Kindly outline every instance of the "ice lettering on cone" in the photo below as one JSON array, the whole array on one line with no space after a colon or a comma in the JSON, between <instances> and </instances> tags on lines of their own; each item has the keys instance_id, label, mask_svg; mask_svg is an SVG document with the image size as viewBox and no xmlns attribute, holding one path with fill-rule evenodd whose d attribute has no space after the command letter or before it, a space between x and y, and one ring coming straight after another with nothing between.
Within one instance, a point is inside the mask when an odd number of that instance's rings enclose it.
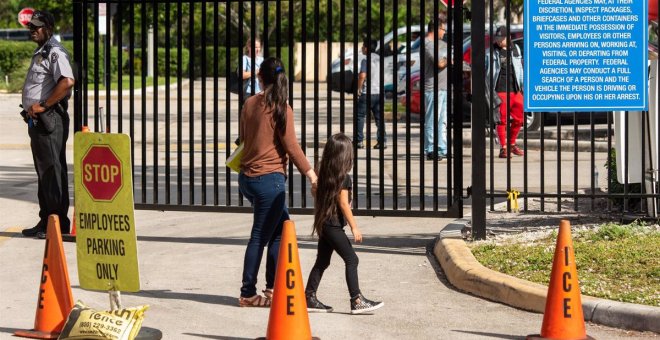
<instances>
[{"instance_id":1,"label":"ice lettering on cone","mask_svg":"<svg viewBox=\"0 0 660 340\"><path fill-rule=\"evenodd\" d=\"M63 328L66 319L74 304L70 284L59 223L58 215L50 215L48 219L47 232L41 275L39 279L40 283L34 329L29 331L21 330L15 332L15 336L44 339L56 339Z\"/></svg>"},{"instance_id":2,"label":"ice lettering on cone","mask_svg":"<svg viewBox=\"0 0 660 340\"><path fill-rule=\"evenodd\" d=\"M300 265L298 248L294 223L288 219L284 223L280 246L273 293L273 300L271 305L266 340L300 340L319 339L312 338Z\"/></svg>"},{"instance_id":3,"label":"ice lettering on cone","mask_svg":"<svg viewBox=\"0 0 660 340\"><path fill-rule=\"evenodd\" d=\"M566 220L561 220L559 229L548 290L542 327L540 335L529 335L526 339L544 339L571 340L594 339L586 334L584 319L573 245L571 235L571 229L570 222Z\"/></svg>"}]
</instances>

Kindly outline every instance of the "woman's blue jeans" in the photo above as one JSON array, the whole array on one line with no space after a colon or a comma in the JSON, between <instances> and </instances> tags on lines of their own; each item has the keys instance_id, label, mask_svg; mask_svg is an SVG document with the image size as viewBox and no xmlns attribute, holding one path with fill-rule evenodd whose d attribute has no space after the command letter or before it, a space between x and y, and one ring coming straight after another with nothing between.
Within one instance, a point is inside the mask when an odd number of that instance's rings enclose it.
<instances>
[{"instance_id":1,"label":"woman's blue jeans","mask_svg":"<svg viewBox=\"0 0 660 340\"><path fill-rule=\"evenodd\" d=\"M266 288L273 288L274 284L276 266L282 232L283 222L289 218L285 197L285 187L286 177L280 173L274 173L250 178L242 173L239 176L239 188L241 193L253 205L253 222L250 239L245 253L241 292L241 297L252 297L257 293L256 286L259 268L263 254L264 247L268 244L268 249L266 265Z\"/></svg>"}]
</instances>

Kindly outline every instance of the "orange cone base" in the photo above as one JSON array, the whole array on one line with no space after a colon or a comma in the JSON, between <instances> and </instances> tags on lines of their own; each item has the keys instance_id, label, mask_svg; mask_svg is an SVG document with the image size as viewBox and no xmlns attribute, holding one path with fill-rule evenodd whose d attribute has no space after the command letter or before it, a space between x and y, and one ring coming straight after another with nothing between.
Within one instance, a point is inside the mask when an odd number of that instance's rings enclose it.
<instances>
[{"instance_id":1,"label":"orange cone base","mask_svg":"<svg viewBox=\"0 0 660 340\"><path fill-rule=\"evenodd\" d=\"M60 333L53 333L45 332L34 330L19 330L14 333L15 336L30 338L41 339L57 339Z\"/></svg>"},{"instance_id":2,"label":"orange cone base","mask_svg":"<svg viewBox=\"0 0 660 340\"><path fill-rule=\"evenodd\" d=\"M539 334L535 334L533 335L528 335L526 338L526 340L594 340L596 339L587 335L585 338L576 339L560 338L562 339L548 338L541 337L541 335Z\"/></svg>"}]
</instances>

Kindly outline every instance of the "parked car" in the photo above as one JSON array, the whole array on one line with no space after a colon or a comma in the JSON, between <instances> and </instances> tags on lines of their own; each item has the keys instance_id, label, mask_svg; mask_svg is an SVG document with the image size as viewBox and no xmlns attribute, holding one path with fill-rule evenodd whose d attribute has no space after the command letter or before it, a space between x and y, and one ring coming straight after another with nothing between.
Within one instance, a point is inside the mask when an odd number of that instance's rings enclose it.
<instances>
[{"instance_id":1,"label":"parked car","mask_svg":"<svg viewBox=\"0 0 660 340\"><path fill-rule=\"evenodd\" d=\"M386 93L394 93L394 75L396 70L393 64L393 54L401 55L401 52L406 50L407 34L409 30L414 40L421 34L421 29L420 25L413 25L409 27L405 26L397 29L396 31L398 46L392 46L395 32L393 31L383 37L384 47L380 46L380 40L378 40L376 52L380 54L384 64L384 88ZM328 77L328 83L333 91L342 91L342 89L346 92L352 93L354 89L353 79L354 75L354 62L353 49L348 49L338 58L332 61L332 69L331 73ZM361 48L362 41L359 41L358 66L367 57L361 52ZM341 84L341 69L342 63L344 66L344 85Z\"/></svg>"}]
</instances>

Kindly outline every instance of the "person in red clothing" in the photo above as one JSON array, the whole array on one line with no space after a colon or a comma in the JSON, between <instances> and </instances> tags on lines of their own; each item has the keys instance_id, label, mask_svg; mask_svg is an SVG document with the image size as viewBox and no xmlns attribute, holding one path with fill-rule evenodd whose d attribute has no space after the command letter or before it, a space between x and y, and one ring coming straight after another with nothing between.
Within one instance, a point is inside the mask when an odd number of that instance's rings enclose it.
<instances>
[{"instance_id":1,"label":"person in red clothing","mask_svg":"<svg viewBox=\"0 0 660 340\"><path fill-rule=\"evenodd\" d=\"M298 143L295 131L293 111L288 104L288 82L282 62L275 58L268 58L262 63L257 76L263 90L247 99L242 110L240 125L240 140L244 143L239 178L239 190L253 206L253 222L250 239L246 247L239 306L244 307L270 307L277 260L284 221L289 219L285 196L288 157L290 158L300 172L308 177L312 185L312 193L316 188L317 176ZM264 249L267 244L268 248L266 267L266 288L263 296L256 293L257 277Z\"/></svg>"},{"instance_id":2,"label":"person in red clothing","mask_svg":"<svg viewBox=\"0 0 660 340\"><path fill-rule=\"evenodd\" d=\"M488 87L492 71L493 86L497 96L493 96L493 108L499 106L500 122L497 126L497 132L501 146L499 158L507 158L512 154L521 156L525 153L516 144L516 140L524 120L523 103L523 75L522 54L516 44L510 44L506 27L502 26L498 29L494 38L492 67L491 69L490 52L486 50L486 83ZM507 128L507 109L510 113L509 122L510 123L508 141L506 137Z\"/></svg>"}]
</instances>

